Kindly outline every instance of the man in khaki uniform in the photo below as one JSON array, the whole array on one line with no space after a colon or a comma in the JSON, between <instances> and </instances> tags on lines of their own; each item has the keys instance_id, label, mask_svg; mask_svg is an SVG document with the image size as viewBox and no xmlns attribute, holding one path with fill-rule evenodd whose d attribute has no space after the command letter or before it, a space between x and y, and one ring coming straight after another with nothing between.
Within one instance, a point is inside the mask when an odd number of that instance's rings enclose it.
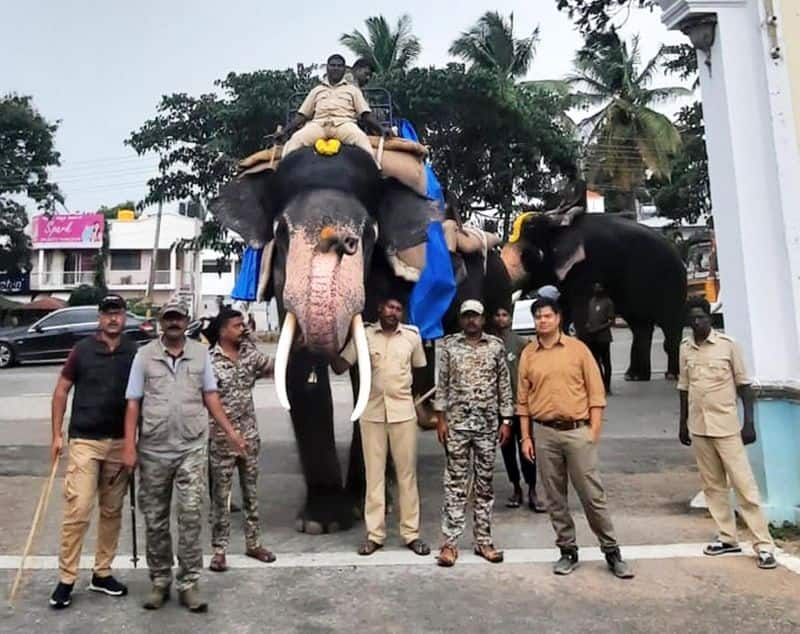
<instances>
[{"instance_id":1,"label":"man in khaki uniform","mask_svg":"<svg viewBox=\"0 0 800 634\"><path fill-rule=\"evenodd\" d=\"M617 577L627 579L635 576L622 558L597 465L597 448L603 423L603 411L606 405L605 390L597 364L585 344L561 332L561 311L556 301L541 297L532 306L538 336L523 351L518 370L517 411L520 417L523 453L531 460L536 456L546 493L546 503L561 555L553 570L554 574L567 575L578 566L578 549L574 522L568 509L568 481L572 484L580 500L590 527L597 537L609 568ZM531 420L536 423L534 451Z\"/></svg>"},{"instance_id":2,"label":"man in khaki uniform","mask_svg":"<svg viewBox=\"0 0 800 634\"><path fill-rule=\"evenodd\" d=\"M413 326L400 323L403 311L402 301L392 297L383 301L378 307L379 323L366 325L366 336L369 349L372 373L370 398L360 422L363 453L366 471L365 521L367 536L357 552L362 555L370 555L382 547L386 537L385 522L385 475L389 450L396 469L400 516L400 534L407 547L420 556L430 554L430 547L419 538L419 499L416 471L417 447L417 421L412 392L412 368L426 367L426 358L418 330ZM352 339L342 352L339 360L332 365L338 374L356 362L357 355Z\"/></svg>"},{"instance_id":3,"label":"man in khaki uniform","mask_svg":"<svg viewBox=\"0 0 800 634\"><path fill-rule=\"evenodd\" d=\"M709 303L703 297L688 302L690 325L694 334L683 340L680 348L678 389L680 396L679 438L682 444L693 446L709 510L718 527L719 538L704 548L704 553L711 556L742 551L737 542L736 520L731 509L728 480L736 492L740 513L754 537L753 547L757 554L758 567L768 569L775 568L774 544L760 506L760 495L743 445L756 441L753 395L739 348L730 336L714 331L711 327ZM737 394L743 400L744 422L740 430L737 408Z\"/></svg>"},{"instance_id":4,"label":"man in khaki uniform","mask_svg":"<svg viewBox=\"0 0 800 634\"><path fill-rule=\"evenodd\" d=\"M295 117L283 133L282 138L290 138L284 147L283 157L299 148L312 145L319 139L337 139L343 143L360 147L372 156L373 150L367 135L357 124L359 120L378 135L385 133L373 114L359 87L345 80L345 59L339 55L333 55L328 59L326 77L321 84L311 90L296 113Z\"/></svg>"}]
</instances>

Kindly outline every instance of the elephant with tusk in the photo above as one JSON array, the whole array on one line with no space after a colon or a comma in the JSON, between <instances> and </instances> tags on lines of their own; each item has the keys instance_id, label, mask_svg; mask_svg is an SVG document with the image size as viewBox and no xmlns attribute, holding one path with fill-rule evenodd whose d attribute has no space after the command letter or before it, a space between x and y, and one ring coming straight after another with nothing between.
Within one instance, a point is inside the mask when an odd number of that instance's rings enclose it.
<instances>
[{"instance_id":1,"label":"elephant with tusk","mask_svg":"<svg viewBox=\"0 0 800 634\"><path fill-rule=\"evenodd\" d=\"M282 322L275 363L275 386L280 404L290 412L308 495L297 517L297 529L311 534L349 528L363 499L364 476L358 425L354 425L347 479L344 483L334 440L334 420L328 368L352 336L359 361L353 371L354 405L349 421L357 421L369 400L371 371L363 320L376 320L378 302L389 293L408 299L416 277L408 271L423 268L428 224L445 221L442 211L407 185L379 170L372 156L358 147L342 146L334 153L318 153L314 147L301 148L284 157L275 169L252 169L224 186L209 208L220 222L255 247L264 246L258 289L262 300L275 297ZM445 328L453 331L458 326L454 308L464 299L480 299L489 310L510 304L511 283L496 249L475 247L469 252L454 254L454 266L462 272L455 300L445 318ZM433 384L433 348L428 347L429 367L413 376L415 395L426 394Z\"/></svg>"}]
</instances>

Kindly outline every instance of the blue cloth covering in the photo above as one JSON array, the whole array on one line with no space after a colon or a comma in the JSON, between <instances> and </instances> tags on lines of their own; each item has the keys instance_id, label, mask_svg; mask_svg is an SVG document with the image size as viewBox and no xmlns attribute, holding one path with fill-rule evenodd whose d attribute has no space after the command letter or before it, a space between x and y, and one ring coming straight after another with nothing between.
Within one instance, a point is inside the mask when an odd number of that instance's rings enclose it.
<instances>
[{"instance_id":1,"label":"blue cloth covering","mask_svg":"<svg viewBox=\"0 0 800 634\"><path fill-rule=\"evenodd\" d=\"M439 338L444 335L442 320L455 296L456 286L450 255L445 240L441 222L431 222L427 228L426 263L419 280L412 290L409 300L409 314L410 322L419 328L421 337L426 340Z\"/></svg>"},{"instance_id":2,"label":"blue cloth covering","mask_svg":"<svg viewBox=\"0 0 800 634\"><path fill-rule=\"evenodd\" d=\"M256 300L257 288L260 270L260 264L263 251L263 248L255 249L247 247L242 257L241 266L235 285L231 293L231 299L239 301L252 302Z\"/></svg>"}]
</instances>

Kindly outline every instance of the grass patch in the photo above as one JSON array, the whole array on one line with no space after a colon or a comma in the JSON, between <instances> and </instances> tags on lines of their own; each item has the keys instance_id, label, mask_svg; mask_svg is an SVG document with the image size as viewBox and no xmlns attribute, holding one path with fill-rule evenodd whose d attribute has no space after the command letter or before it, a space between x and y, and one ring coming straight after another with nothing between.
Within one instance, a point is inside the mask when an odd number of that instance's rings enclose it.
<instances>
[{"instance_id":1,"label":"grass patch","mask_svg":"<svg viewBox=\"0 0 800 634\"><path fill-rule=\"evenodd\" d=\"M771 534L774 539L778 539L784 541L800 541L800 526L786 521L780 526L770 523L769 528Z\"/></svg>"}]
</instances>

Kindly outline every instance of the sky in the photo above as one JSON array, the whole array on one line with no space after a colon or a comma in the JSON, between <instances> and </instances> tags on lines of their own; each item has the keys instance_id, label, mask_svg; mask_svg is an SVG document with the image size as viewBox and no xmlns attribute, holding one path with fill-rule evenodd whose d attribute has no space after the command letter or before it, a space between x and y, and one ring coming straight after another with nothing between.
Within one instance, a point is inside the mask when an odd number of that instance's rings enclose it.
<instances>
[{"instance_id":1,"label":"sky","mask_svg":"<svg viewBox=\"0 0 800 634\"><path fill-rule=\"evenodd\" d=\"M582 40L566 14L556 11L556 0L504 2L406 0L401 4L386 1L308 2L300 9L293 2L184 0L92 1L31 0L6 4L3 9L4 24L0 41L0 94L14 93L32 96L36 107L50 121L60 121L55 147L61 154L61 166L50 172L66 196L66 206L72 212L86 212L131 199L137 201L146 194L146 180L155 174L156 156L138 157L123 140L153 114L162 94L181 92L197 95L215 90L212 82L230 72L293 67L298 62L320 62L336 51L352 61L353 56L337 42L341 33L363 28L364 18L381 13L393 23L401 13L409 13L423 48L417 66L442 65L452 60L447 51L452 41L488 10L514 14L516 35L521 38L540 26L540 41L528 79L559 79L570 72L573 57ZM685 37L662 26L658 11L634 10L621 12L615 20L626 38L639 32L644 56L654 55L661 43L683 43ZM658 83L674 85L676 78L665 78Z\"/></svg>"}]
</instances>

